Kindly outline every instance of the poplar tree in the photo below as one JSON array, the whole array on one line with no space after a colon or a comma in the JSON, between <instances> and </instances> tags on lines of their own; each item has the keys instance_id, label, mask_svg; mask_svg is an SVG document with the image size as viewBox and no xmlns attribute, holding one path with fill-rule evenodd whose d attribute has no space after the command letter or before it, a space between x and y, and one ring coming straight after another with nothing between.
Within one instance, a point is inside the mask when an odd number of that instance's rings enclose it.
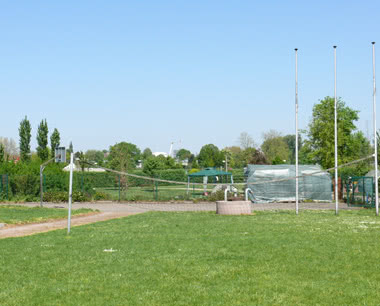
<instances>
[{"instance_id":1,"label":"poplar tree","mask_svg":"<svg viewBox=\"0 0 380 306\"><path fill-rule=\"evenodd\" d=\"M30 159L30 150L31 130L31 126L29 121L25 115L25 118L20 122L19 133L19 137L20 137L19 141L20 153L20 157L21 161L29 161Z\"/></svg>"},{"instance_id":2,"label":"poplar tree","mask_svg":"<svg viewBox=\"0 0 380 306\"><path fill-rule=\"evenodd\" d=\"M59 131L55 128L50 138L51 148L51 157L54 158L55 156L55 150L60 144L60 135Z\"/></svg>"},{"instance_id":3,"label":"poplar tree","mask_svg":"<svg viewBox=\"0 0 380 306\"><path fill-rule=\"evenodd\" d=\"M43 161L47 160L49 155L48 146L47 148L48 142L48 127L46 119L42 120L38 127L37 136L37 141L38 145L37 150L37 154L40 158Z\"/></svg>"},{"instance_id":4,"label":"poplar tree","mask_svg":"<svg viewBox=\"0 0 380 306\"><path fill-rule=\"evenodd\" d=\"M1 142L0 145L0 164L4 162L5 158L5 149L3 144Z\"/></svg>"}]
</instances>

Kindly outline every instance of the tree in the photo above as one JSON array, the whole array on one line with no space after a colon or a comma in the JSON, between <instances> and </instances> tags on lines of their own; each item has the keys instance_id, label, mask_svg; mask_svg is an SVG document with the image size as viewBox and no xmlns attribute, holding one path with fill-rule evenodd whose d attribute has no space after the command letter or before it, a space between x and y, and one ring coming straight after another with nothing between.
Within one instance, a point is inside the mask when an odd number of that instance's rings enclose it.
<instances>
[{"instance_id":1,"label":"tree","mask_svg":"<svg viewBox=\"0 0 380 306\"><path fill-rule=\"evenodd\" d=\"M30 160L30 156L31 150L30 151L31 131L31 126L29 121L25 115L25 118L20 122L19 133L19 138L20 157L21 161L28 161Z\"/></svg>"},{"instance_id":2,"label":"tree","mask_svg":"<svg viewBox=\"0 0 380 306\"><path fill-rule=\"evenodd\" d=\"M42 120L38 127L37 136L37 141L38 145L37 150L37 154L40 158L43 161L47 160L49 155L49 151L47 146L48 144L48 127L46 119Z\"/></svg>"},{"instance_id":3,"label":"tree","mask_svg":"<svg viewBox=\"0 0 380 306\"><path fill-rule=\"evenodd\" d=\"M87 161L94 163L100 166L102 166L104 163L104 154L102 151L96 150L87 150L85 154L84 154Z\"/></svg>"},{"instance_id":4,"label":"tree","mask_svg":"<svg viewBox=\"0 0 380 306\"><path fill-rule=\"evenodd\" d=\"M70 141L69 147L67 151L70 153L74 152L73 147L72 141Z\"/></svg>"},{"instance_id":5,"label":"tree","mask_svg":"<svg viewBox=\"0 0 380 306\"><path fill-rule=\"evenodd\" d=\"M262 151L265 155L268 161L273 162L275 159L277 163L279 160L286 161L288 158L289 151L288 146L284 139L283 138L280 133L274 130L270 130L269 132L263 134L264 141L261 147Z\"/></svg>"},{"instance_id":6,"label":"tree","mask_svg":"<svg viewBox=\"0 0 380 306\"><path fill-rule=\"evenodd\" d=\"M145 160L152 156L152 152L150 148L145 148L142 154L142 159Z\"/></svg>"},{"instance_id":7,"label":"tree","mask_svg":"<svg viewBox=\"0 0 380 306\"><path fill-rule=\"evenodd\" d=\"M141 153L137 146L133 144L125 142L122 142L110 147L108 159L109 164L110 168L122 171L124 171L135 168L137 163L140 158Z\"/></svg>"},{"instance_id":8,"label":"tree","mask_svg":"<svg viewBox=\"0 0 380 306\"><path fill-rule=\"evenodd\" d=\"M1 142L0 145L0 164L4 162L5 160L5 148L3 144Z\"/></svg>"},{"instance_id":9,"label":"tree","mask_svg":"<svg viewBox=\"0 0 380 306\"><path fill-rule=\"evenodd\" d=\"M290 164L295 164L295 156L296 136L294 135L287 135L283 137L283 138L288 147L288 156L287 160L288 160ZM298 134L298 149L299 153L302 148L302 139L300 134Z\"/></svg>"},{"instance_id":10,"label":"tree","mask_svg":"<svg viewBox=\"0 0 380 306\"><path fill-rule=\"evenodd\" d=\"M188 160L191 156L192 155L190 151L183 148L179 150L178 150L176 154L176 158L180 161Z\"/></svg>"},{"instance_id":11,"label":"tree","mask_svg":"<svg viewBox=\"0 0 380 306\"><path fill-rule=\"evenodd\" d=\"M60 135L59 131L55 128L50 138L51 148L51 157L54 158L55 156L55 150L60 144Z\"/></svg>"},{"instance_id":12,"label":"tree","mask_svg":"<svg viewBox=\"0 0 380 306\"><path fill-rule=\"evenodd\" d=\"M244 150L251 147L255 147L255 144L253 138L246 132L242 132L239 137L238 140L238 142L241 148Z\"/></svg>"},{"instance_id":13,"label":"tree","mask_svg":"<svg viewBox=\"0 0 380 306\"><path fill-rule=\"evenodd\" d=\"M318 103L314 105L312 115L312 117L307 135L308 139L305 143L307 147L308 154L307 159L311 160L315 163L319 164L324 168L329 168L334 167L335 161L334 130L334 98L330 97L326 97ZM356 157L354 153L356 145L355 143L364 141L362 135L358 135L354 136L353 132L356 128L354 122L359 120L358 111L352 109L345 105L344 101L338 98L337 106L338 155L338 163L341 164L351 161Z\"/></svg>"},{"instance_id":14,"label":"tree","mask_svg":"<svg viewBox=\"0 0 380 306\"><path fill-rule=\"evenodd\" d=\"M202 147L198 156L198 162L201 167L216 167L223 166L223 159L224 159L223 155L215 145L211 144L207 144Z\"/></svg>"},{"instance_id":15,"label":"tree","mask_svg":"<svg viewBox=\"0 0 380 306\"><path fill-rule=\"evenodd\" d=\"M4 147L5 154L5 158L6 160L10 157L16 157L14 156L18 155L18 149L16 143L12 138L0 137L0 142Z\"/></svg>"}]
</instances>

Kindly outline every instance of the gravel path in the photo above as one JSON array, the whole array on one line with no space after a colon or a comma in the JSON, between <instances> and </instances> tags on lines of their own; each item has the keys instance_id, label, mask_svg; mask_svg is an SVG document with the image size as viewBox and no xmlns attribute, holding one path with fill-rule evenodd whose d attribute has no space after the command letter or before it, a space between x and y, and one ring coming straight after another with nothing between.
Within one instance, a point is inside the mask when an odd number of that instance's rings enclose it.
<instances>
[{"instance_id":1,"label":"gravel path","mask_svg":"<svg viewBox=\"0 0 380 306\"><path fill-rule=\"evenodd\" d=\"M96 203L74 203L72 206L73 209L87 208L98 210L99 213L86 216L73 216L71 226L76 226L129 216L135 214L151 211L170 211L174 212L185 211L216 211L216 203L130 203L98 202ZM40 223L20 225L6 225L0 228L0 238L15 237L25 236L48 231L65 228L67 227L67 219L61 219ZM278 203L258 204L251 204L252 211L273 210L295 210L295 203ZM300 203L299 210L335 210L335 203ZM68 208L68 203L44 203L43 206L50 208ZM11 205L16 205L32 207L39 206L39 203L15 203ZM347 210L348 209L361 209L348 207L345 203L339 204L339 209ZM8 203L0 205L10 205Z\"/></svg>"}]
</instances>

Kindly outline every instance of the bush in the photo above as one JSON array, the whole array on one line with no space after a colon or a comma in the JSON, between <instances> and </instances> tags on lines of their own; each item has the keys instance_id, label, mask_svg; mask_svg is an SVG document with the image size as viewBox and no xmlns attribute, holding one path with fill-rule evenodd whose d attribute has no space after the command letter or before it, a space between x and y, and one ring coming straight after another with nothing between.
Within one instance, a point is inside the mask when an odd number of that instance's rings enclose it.
<instances>
[{"instance_id":1,"label":"bush","mask_svg":"<svg viewBox=\"0 0 380 306\"><path fill-rule=\"evenodd\" d=\"M93 200L97 201L102 200L111 200L111 195L107 193L99 191L96 191L96 192L93 197Z\"/></svg>"},{"instance_id":2,"label":"bush","mask_svg":"<svg viewBox=\"0 0 380 306\"><path fill-rule=\"evenodd\" d=\"M55 203L64 202L68 202L68 192L62 191L48 191L43 194L43 198L44 202L51 202ZM72 201L75 202L83 202L88 201L91 199L90 198L81 192L75 191L72 195Z\"/></svg>"},{"instance_id":3,"label":"bush","mask_svg":"<svg viewBox=\"0 0 380 306\"><path fill-rule=\"evenodd\" d=\"M207 196L206 200L212 202L220 201L224 200L224 190L218 190L217 192L213 193L212 193L208 196Z\"/></svg>"}]
</instances>

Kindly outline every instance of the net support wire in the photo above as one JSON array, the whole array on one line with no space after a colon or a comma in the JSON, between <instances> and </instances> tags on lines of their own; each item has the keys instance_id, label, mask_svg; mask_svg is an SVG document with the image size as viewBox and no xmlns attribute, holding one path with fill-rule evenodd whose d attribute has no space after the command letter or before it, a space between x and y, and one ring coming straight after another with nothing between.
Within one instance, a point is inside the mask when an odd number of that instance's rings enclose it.
<instances>
[{"instance_id":1,"label":"net support wire","mask_svg":"<svg viewBox=\"0 0 380 306\"><path fill-rule=\"evenodd\" d=\"M182 185L188 185L188 182L182 181L175 181L162 179L143 176L138 175L120 171L104 167L88 162L85 163L101 169L106 171L121 175L142 179L149 180L153 182L159 182L175 184ZM336 169L336 166L326 169L291 177L260 182L253 182L249 185L255 185L272 183L285 181L290 180L294 180L305 177L309 176L313 176L319 174L331 171ZM337 168L342 168L351 165L356 164L361 162L375 157L375 154L372 154L365 157L343 164L339 165ZM216 186L220 186L231 185L233 184L215 183L207 183L207 185ZM234 183L233 185L245 186L248 183ZM205 183L196 183L196 182L192 185L199 185L203 186Z\"/></svg>"}]
</instances>

